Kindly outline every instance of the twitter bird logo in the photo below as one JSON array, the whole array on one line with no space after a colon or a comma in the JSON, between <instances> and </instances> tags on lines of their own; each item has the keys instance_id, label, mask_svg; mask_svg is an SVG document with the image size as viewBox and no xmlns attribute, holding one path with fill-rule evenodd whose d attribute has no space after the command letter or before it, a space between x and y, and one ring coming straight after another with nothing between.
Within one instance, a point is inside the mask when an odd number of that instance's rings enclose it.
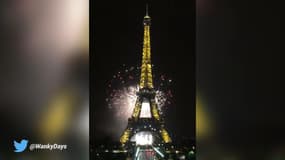
<instances>
[{"instance_id":1,"label":"twitter bird logo","mask_svg":"<svg viewBox=\"0 0 285 160\"><path fill-rule=\"evenodd\" d=\"M18 142L14 140L14 145L15 149L14 152L22 152L27 148L28 140L22 139L19 144Z\"/></svg>"}]
</instances>

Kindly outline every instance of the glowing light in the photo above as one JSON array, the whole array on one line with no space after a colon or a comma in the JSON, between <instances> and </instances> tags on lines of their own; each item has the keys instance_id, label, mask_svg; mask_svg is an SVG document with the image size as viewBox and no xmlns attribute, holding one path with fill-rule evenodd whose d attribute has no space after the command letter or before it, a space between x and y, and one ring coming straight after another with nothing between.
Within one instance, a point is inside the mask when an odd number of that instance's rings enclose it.
<instances>
[{"instance_id":1,"label":"glowing light","mask_svg":"<svg viewBox=\"0 0 285 160\"><path fill-rule=\"evenodd\" d=\"M109 95L111 96L105 100L108 102L108 108L116 111L116 116L124 119L131 116L133 112L133 110L135 106L136 98L137 100L137 96L136 94L138 90L137 87L133 86L127 86L129 87L124 87L121 89L115 90L114 89L112 94ZM170 104L171 103L167 100L171 99L162 91L158 91L160 90L156 91L156 97L155 97L157 104L158 109L161 114L163 113L163 107ZM167 105L166 103L167 101Z\"/></svg>"},{"instance_id":2,"label":"glowing light","mask_svg":"<svg viewBox=\"0 0 285 160\"><path fill-rule=\"evenodd\" d=\"M141 71L140 88L153 88L152 68L151 63L151 55L150 38L150 27L149 25L145 25L144 28L144 34L143 49L142 58Z\"/></svg>"},{"instance_id":3,"label":"glowing light","mask_svg":"<svg viewBox=\"0 0 285 160\"><path fill-rule=\"evenodd\" d=\"M134 135L131 139L132 142L136 142L136 145L152 145L153 141L153 137L151 133L149 132L141 131L143 132L140 132Z\"/></svg>"},{"instance_id":4,"label":"glowing light","mask_svg":"<svg viewBox=\"0 0 285 160\"><path fill-rule=\"evenodd\" d=\"M137 157L140 149L139 146L136 151L135 157Z\"/></svg>"},{"instance_id":5,"label":"glowing light","mask_svg":"<svg viewBox=\"0 0 285 160\"><path fill-rule=\"evenodd\" d=\"M165 129L162 129L161 134L163 139L165 143L170 143L172 141L168 133Z\"/></svg>"},{"instance_id":6,"label":"glowing light","mask_svg":"<svg viewBox=\"0 0 285 160\"><path fill-rule=\"evenodd\" d=\"M163 159L164 156L157 148L153 147L153 148Z\"/></svg>"},{"instance_id":7,"label":"glowing light","mask_svg":"<svg viewBox=\"0 0 285 160\"><path fill-rule=\"evenodd\" d=\"M126 119L132 116L138 118L140 115L138 111L134 116L133 114L137 97L137 93L139 90L139 85L137 85L140 79L141 68L136 66L131 66L129 67L123 64L116 73L111 76L111 80L107 81L107 86L106 95L107 93L106 101L108 108L114 113L114 117L122 123L122 127L126 125ZM159 115L163 114L167 108L167 107L171 105L173 97L171 89L172 83L169 83L169 77L164 74L160 74L155 79L154 84L158 84L155 86L156 90L155 101L157 104L157 110L151 110L151 112L156 119L160 119ZM162 86L159 84L163 84ZM152 104L154 103L149 103Z\"/></svg>"},{"instance_id":8,"label":"glowing light","mask_svg":"<svg viewBox=\"0 0 285 160\"><path fill-rule=\"evenodd\" d=\"M215 124L210 115L209 116L209 112L205 106L208 104L204 103L206 102L201 100L201 96L198 94L196 97L196 117L197 135L199 139L201 139L205 138L211 134L215 128Z\"/></svg>"},{"instance_id":9,"label":"glowing light","mask_svg":"<svg viewBox=\"0 0 285 160\"><path fill-rule=\"evenodd\" d=\"M143 101L140 115L140 118L151 118L150 104L149 101Z\"/></svg>"},{"instance_id":10,"label":"glowing light","mask_svg":"<svg viewBox=\"0 0 285 160\"><path fill-rule=\"evenodd\" d=\"M130 117L131 113L132 114L135 104L137 96L136 94L137 90L138 89L134 86L131 86L127 87L123 87L122 89L116 90L110 95L111 97L106 100L110 101L109 106L110 109L115 109L116 111L116 113L115 113L117 117Z\"/></svg>"},{"instance_id":11,"label":"glowing light","mask_svg":"<svg viewBox=\"0 0 285 160\"><path fill-rule=\"evenodd\" d=\"M120 142L124 144L125 143L129 140L130 132L131 130L129 128L126 130L125 131L121 137Z\"/></svg>"},{"instance_id":12,"label":"glowing light","mask_svg":"<svg viewBox=\"0 0 285 160\"><path fill-rule=\"evenodd\" d=\"M55 98L49 105L48 109L43 115L42 119L39 124L40 126L40 131L42 138L46 139L47 140L54 139L54 138L62 136L62 134L66 131L66 127L70 124L70 119L72 119L72 113L74 109L74 105L75 95L69 90L65 90L57 96ZM45 134L48 133L50 134Z\"/></svg>"}]
</instances>

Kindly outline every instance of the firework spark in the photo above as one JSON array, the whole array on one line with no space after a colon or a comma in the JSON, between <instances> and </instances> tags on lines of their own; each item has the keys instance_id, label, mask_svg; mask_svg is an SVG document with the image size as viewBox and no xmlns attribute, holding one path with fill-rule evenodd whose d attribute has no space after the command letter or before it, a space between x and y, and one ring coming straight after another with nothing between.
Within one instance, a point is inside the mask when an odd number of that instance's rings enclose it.
<instances>
[{"instance_id":1,"label":"firework spark","mask_svg":"<svg viewBox=\"0 0 285 160\"><path fill-rule=\"evenodd\" d=\"M106 102L107 102L109 109L115 112L115 116L120 119L126 119L130 117L133 111L137 97L137 92L140 90L137 84L139 81L140 67L136 67L132 66L127 68L126 65L123 65L122 69L113 75L112 79L109 81L108 85ZM158 109L162 115L165 109L165 108L171 104L172 100L172 92L170 89L171 83L172 85L172 80L165 75L161 74L154 83L157 84L156 96L155 98L158 105Z\"/></svg>"}]
</instances>

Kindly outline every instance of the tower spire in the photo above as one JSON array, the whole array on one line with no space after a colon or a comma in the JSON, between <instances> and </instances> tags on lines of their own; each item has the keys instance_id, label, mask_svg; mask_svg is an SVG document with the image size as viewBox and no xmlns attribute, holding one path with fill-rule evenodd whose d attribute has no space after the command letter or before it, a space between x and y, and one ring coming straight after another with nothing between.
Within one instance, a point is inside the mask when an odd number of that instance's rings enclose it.
<instances>
[{"instance_id":1,"label":"tower spire","mask_svg":"<svg viewBox=\"0 0 285 160\"><path fill-rule=\"evenodd\" d=\"M150 16L148 14L148 2L146 5L146 16Z\"/></svg>"}]
</instances>

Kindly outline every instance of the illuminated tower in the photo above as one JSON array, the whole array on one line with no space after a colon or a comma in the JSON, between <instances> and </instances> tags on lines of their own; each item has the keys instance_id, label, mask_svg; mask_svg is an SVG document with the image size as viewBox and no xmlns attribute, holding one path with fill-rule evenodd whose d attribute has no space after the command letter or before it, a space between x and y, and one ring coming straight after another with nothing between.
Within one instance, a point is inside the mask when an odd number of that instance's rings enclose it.
<instances>
[{"instance_id":1,"label":"illuminated tower","mask_svg":"<svg viewBox=\"0 0 285 160\"><path fill-rule=\"evenodd\" d=\"M143 49L142 54L141 72L139 86L139 90L137 93L137 98L132 115L128 120L128 124L120 139L120 141L124 147L129 148L132 146L138 148L152 148L156 151L158 146L163 146L169 143L171 143L171 139L169 135L164 126L163 118L161 118L157 103L155 99L155 93L152 74L151 55L150 32L151 19L148 13L148 9L146 9L146 14L143 21L144 29Z\"/></svg>"}]
</instances>

